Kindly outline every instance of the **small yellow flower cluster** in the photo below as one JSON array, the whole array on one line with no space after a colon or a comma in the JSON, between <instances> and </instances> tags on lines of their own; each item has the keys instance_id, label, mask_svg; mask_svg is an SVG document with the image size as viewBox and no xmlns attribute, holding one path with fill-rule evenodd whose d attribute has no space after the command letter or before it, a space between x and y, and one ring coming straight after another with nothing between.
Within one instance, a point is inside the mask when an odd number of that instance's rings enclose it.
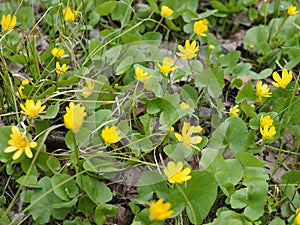
<instances>
[{"instance_id":1,"label":"small yellow flower cluster","mask_svg":"<svg viewBox=\"0 0 300 225\"><path fill-rule=\"evenodd\" d=\"M261 80L259 80L256 84L256 94L258 98L257 97L256 102L260 102L262 101L262 97L271 97L272 93L269 88L267 84L265 84L263 85Z\"/></svg>"},{"instance_id":2,"label":"small yellow flower cluster","mask_svg":"<svg viewBox=\"0 0 300 225\"><path fill-rule=\"evenodd\" d=\"M172 184L177 183L181 184L191 179L192 178L191 175L189 175L191 172L191 168L187 168L183 169L183 164L180 160L176 165L173 161L169 161L167 165L167 168L164 169L164 173L167 177L169 182Z\"/></svg>"},{"instance_id":3,"label":"small yellow flower cluster","mask_svg":"<svg viewBox=\"0 0 300 225\"><path fill-rule=\"evenodd\" d=\"M149 75L148 72L144 72L144 71L141 67L137 66L135 70L135 76L136 80L143 82L147 81L148 80L153 76L151 75Z\"/></svg>"},{"instance_id":4,"label":"small yellow flower cluster","mask_svg":"<svg viewBox=\"0 0 300 225\"><path fill-rule=\"evenodd\" d=\"M107 146L111 146L109 145L119 142L121 139L120 134L120 130L115 126L106 126L102 131L101 136L105 142Z\"/></svg>"},{"instance_id":5,"label":"small yellow flower cluster","mask_svg":"<svg viewBox=\"0 0 300 225\"><path fill-rule=\"evenodd\" d=\"M81 94L84 98L88 98L92 93L92 92L94 89L94 82L90 80L87 80L85 81L87 86L86 86L82 88L83 93Z\"/></svg>"},{"instance_id":6,"label":"small yellow flower cluster","mask_svg":"<svg viewBox=\"0 0 300 225\"><path fill-rule=\"evenodd\" d=\"M25 153L25 154L28 158L32 158L33 156L31 149L31 148L35 148L37 145L37 143L35 142L29 142L27 138L26 133L21 133L17 126L12 126L11 131L13 132L10 134L10 138L11 138L8 142L8 143L10 146L5 149L4 152L7 153L15 152L12 157L13 160L17 160L22 154L24 151Z\"/></svg>"},{"instance_id":7,"label":"small yellow flower cluster","mask_svg":"<svg viewBox=\"0 0 300 225\"><path fill-rule=\"evenodd\" d=\"M207 19L202 19L204 20L200 20L194 23L194 32L199 36L207 36L204 32L208 30L208 25L209 23Z\"/></svg>"},{"instance_id":8,"label":"small yellow flower cluster","mask_svg":"<svg viewBox=\"0 0 300 225\"><path fill-rule=\"evenodd\" d=\"M23 92L23 88L24 90L25 86L29 85L29 81L30 80L27 79L23 80L21 84L18 88L18 92L20 96L22 99L26 99L27 97Z\"/></svg>"},{"instance_id":9,"label":"small yellow flower cluster","mask_svg":"<svg viewBox=\"0 0 300 225\"><path fill-rule=\"evenodd\" d=\"M298 14L298 11L296 6L292 5L291 4L288 8L288 11L287 12L289 16L292 16Z\"/></svg>"},{"instance_id":10,"label":"small yellow flower cluster","mask_svg":"<svg viewBox=\"0 0 300 225\"><path fill-rule=\"evenodd\" d=\"M234 107L230 108L230 109L229 113L230 117L238 117L239 115L239 110L240 112L239 107L239 105L235 105Z\"/></svg>"},{"instance_id":11,"label":"small yellow flower cluster","mask_svg":"<svg viewBox=\"0 0 300 225\"><path fill-rule=\"evenodd\" d=\"M192 170L190 167L183 169L183 164L180 160L176 165L174 161L169 161L167 165L168 166L164 169L164 173L167 177L168 181L172 184L176 183L181 184L191 179L192 177L190 174ZM165 204L163 199L158 199L160 200L154 201L150 204L150 216L149 216L151 220L163 220L167 219L171 217L173 213L173 210L169 210L171 209L171 203L167 202Z\"/></svg>"},{"instance_id":12,"label":"small yellow flower cluster","mask_svg":"<svg viewBox=\"0 0 300 225\"><path fill-rule=\"evenodd\" d=\"M33 118L34 117L43 111L46 107L45 105L43 106L42 107L41 102L39 99L35 104L34 100L32 100L28 99L27 101L26 99L25 106L21 102L20 106L23 111L21 112Z\"/></svg>"},{"instance_id":13,"label":"small yellow flower cluster","mask_svg":"<svg viewBox=\"0 0 300 225\"><path fill-rule=\"evenodd\" d=\"M178 48L180 52L177 52L176 54L183 59L192 59L198 55L196 54L199 49L199 46L198 46L196 41L194 40L191 44L189 40L186 40L185 43L185 49L182 45L178 45Z\"/></svg>"},{"instance_id":14,"label":"small yellow flower cluster","mask_svg":"<svg viewBox=\"0 0 300 225\"><path fill-rule=\"evenodd\" d=\"M66 113L64 116L64 123L66 127L67 128L73 131L73 133L78 133L82 125L84 117L86 116L85 107L78 104L75 105L74 102L70 102L69 104L69 108L67 105L66 109Z\"/></svg>"},{"instance_id":15,"label":"small yellow flower cluster","mask_svg":"<svg viewBox=\"0 0 300 225\"><path fill-rule=\"evenodd\" d=\"M16 16L11 17L11 14L6 15L8 16L2 15L1 26L2 24L2 30L10 31L11 30L14 28L17 22L17 20Z\"/></svg>"},{"instance_id":16,"label":"small yellow flower cluster","mask_svg":"<svg viewBox=\"0 0 300 225\"><path fill-rule=\"evenodd\" d=\"M165 56L162 62L162 65L158 63L158 67L159 67L161 73L162 73L166 76L171 72L177 69L178 67L179 66L174 66L173 68L174 61L173 59L166 57Z\"/></svg>"},{"instance_id":17,"label":"small yellow flower cluster","mask_svg":"<svg viewBox=\"0 0 300 225\"><path fill-rule=\"evenodd\" d=\"M180 105L180 109L185 110L190 108L189 104L185 103L187 102L182 102Z\"/></svg>"},{"instance_id":18,"label":"small yellow flower cluster","mask_svg":"<svg viewBox=\"0 0 300 225\"><path fill-rule=\"evenodd\" d=\"M170 210L171 206L171 203L167 202L165 204L163 199L160 199L156 201L154 199L150 205L150 210L149 208L150 214L150 219L153 220L164 220L170 218L173 213L173 210Z\"/></svg>"},{"instance_id":19,"label":"small yellow flower cluster","mask_svg":"<svg viewBox=\"0 0 300 225\"><path fill-rule=\"evenodd\" d=\"M288 71L288 70L284 68L282 72L282 76L281 78L277 72L274 72L272 75L273 79L277 82L272 82L273 85L277 87L281 87L281 88L285 89L288 84L292 81L292 71Z\"/></svg>"},{"instance_id":20,"label":"small yellow flower cluster","mask_svg":"<svg viewBox=\"0 0 300 225\"><path fill-rule=\"evenodd\" d=\"M75 21L76 18L78 14L78 11L73 10L69 7L67 7L63 9L63 16L66 21L71 22Z\"/></svg>"},{"instance_id":21,"label":"small yellow flower cluster","mask_svg":"<svg viewBox=\"0 0 300 225\"><path fill-rule=\"evenodd\" d=\"M272 139L276 134L276 129L274 125L273 124L273 120L269 117L271 116L265 116L264 118L263 114L260 119L260 132L262 136L263 139Z\"/></svg>"},{"instance_id":22,"label":"small yellow flower cluster","mask_svg":"<svg viewBox=\"0 0 300 225\"><path fill-rule=\"evenodd\" d=\"M165 18L166 18L172 15L173 14L173 10L166 6L162 6L161 11L161 16Z\"/></svg>"},{"instance_id":23,"label":"small yellow flower cluster","mask_svg":"<svg viewBox=\"0 0 300 225\"><path fill-rule=\"evenodd\" d=\"M52 49L51 54L55 57L59 59L63 56L64 56L65 52L63 48L58 48L56 47ZM60 64L57 60L56 65L56 73L59 74L63 74L67 71L69 67L65 64L61 65Z\"/></svg>"},{"instance_id":24,"label":"small yellow flower cluster","mask_svg":"<svg viewBox=\"0 0 300 225\"><path fill-rule=\"evenodd\" d=\"M191 147L195 149L200 151L200 148L197 146L195 145L201 143L202 139L202 137L200 136L191 136L196 133L199 133L204 129L200 126L191 126L190 123L186 122L185 121L182 130L182 134L176 133L175 132L175 137L187 147Z\"/></svg>"}]
</instances>

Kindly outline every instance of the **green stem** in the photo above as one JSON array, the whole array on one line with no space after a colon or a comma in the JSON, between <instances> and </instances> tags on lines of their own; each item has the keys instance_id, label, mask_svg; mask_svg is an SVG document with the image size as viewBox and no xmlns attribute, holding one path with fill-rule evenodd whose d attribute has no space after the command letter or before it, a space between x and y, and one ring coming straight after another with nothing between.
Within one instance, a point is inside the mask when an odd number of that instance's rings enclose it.
<instances>
[{"instance_id":1,"label":"green stem","mask_svg":"<svg viewBox=\"0 0 300 225\"><path fill-rule=\"evenodd\" d=\"M73 136L74 147L75 159L75 168L77 175L80 171L80 169L79 162L80 156L79 149L77 144L76 139L74 132L72 132Z\"/></svg>"},{"instance_id":2,"label":"green stem","mask_svg":"<svg viewBox=\"0 0 300 225\"><path fill-rule=\"evenodd\" d=\"M163 17L162 17L155 28L153 32L156 32L158 28L161 24L163 20Z\"/></svg>"}]
</instances>

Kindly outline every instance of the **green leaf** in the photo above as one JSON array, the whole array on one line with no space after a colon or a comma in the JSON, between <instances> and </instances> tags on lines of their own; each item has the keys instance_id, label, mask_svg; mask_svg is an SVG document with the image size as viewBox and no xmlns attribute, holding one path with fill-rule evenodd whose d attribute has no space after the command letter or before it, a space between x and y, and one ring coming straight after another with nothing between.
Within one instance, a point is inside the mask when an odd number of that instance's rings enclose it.
<instances>
[{"instance_id":1,"label":"green leaf","mask_svg":"<svg viewBox=\"0 0 300 225\"><path fill-rule=\"evenodd\" d=\"M155 193L157 197L161 198L166 199L168 194L168 187L166 182L162 176L158 171L153 170L151 171L147 171L143 173L139 180L137 185L138 187L138 192L139 196L138 200L142 203L147 203L149 200L153 195Z\"/></svg>"},{"instance_id":2,"label":"green leaf","mask_svg":"<svg viewBox=\"0 0 300 225\"><path fill-rule=\"evenodd\" d=\"M107 16L113 12L116 7L118 3L118 1L107 1L105 2L100 5L96 7L95 11L102 16Z\"/></svg>"},{"instance_id":3,"label":"green leaf","mask_svg":"<svg viewBox=\"0 0 300 225\"><path fill-rule=\"evenodd\" d=\"M46 163L47 165L53 173L56 173L61 167L60 168L60 163L58 159L55 157L50 155L47 160Z\"/></svg>"},{"instance_id":4,"label":"green leaf","mask_svg":"<svg viewBox=\"0 0 300 225\"><path fill-rule=\"evenodd\" d=\"M188 181L186 185L182 184L177 186L171 193L168 199L169 202L171 202L172 206L183 205L185 206L188 217L192 224L201 224L210 211L216 199L217 195L217 183L213 175L206 171L194 171L191 173L192 179Z\"/></svg>"},{"instance_id":5,"label":"green leaf","mask_svg":"<svg viewBox=\"0 0 300 225\"><path fill-rule=\"evenodd\" d=\"M98 39L92 39L90 42L88 49L89 55L91 60L100 60L103 54L103 50L100 49L103 47L103 42L102 42Z\"/></svg>"},{"instance_id":6,"label":"green leaf","mask_svg":"<svg viewBox=\"0 0 300 225\"><path fill-rule=\"evenodd\" d=\"M266 68L268 69L265 69L258 74L252 71L249 71L251 72L247 74L248 77L252 79L257 79L255 80L263 79L269 77L272 73L273 70L270 68Z\"/></svg>"},{"instance_id":7,"label":"green leaf","mask_svg":"<svg viewBox=\"0 0 300 225\"><path fill-rule=\"evenodd\" d=\"M198 87L207 87L209 95L213 97L214 98L218 98L222 93L222 86L219 82L216 76L211 69L209 69L195 74L194 76L195 80L195 85Z\"/></svg>"},{"instance_id":8,"label":"green leaf","mask_svg":"<svg viewBox=\"0 0 300 225\"><path fill-rule=\"evenodd\" d=\"M278 218L274 218L276 219L273 219L269 225L285 225L285 223L282 219Z\"/></svg>"},{"instance_id":9,"label":"green leaf","mask_svg":"<svg viewBox=\"0 0 300 225\"><path fill-rule=\"evenodd\" d=\"M54 119L57 115L59 111L59 103L58 101L53 105L49 106L47 109L46 114L45 116L41 115L40 114L40 118L45 119Z\"/></svg>"},{"instance_id":10,"label":"green leaf","mask_svg":"<svg viewBox=\"0 0 300 225\"><path fill-rule=\"evenodd\" d=\"M29 211L33 218L37 223L44 224L50 221L51 216L57 219L64 219L67 214L70 210L70 205L65 205L65 207L62 207L62 205L58 205L64 203L61 199L56 196L53 191L49 191L54 189L52 189L51 181L49 177L43 177L38 183L38 185L42 187L42 188L34 190L34 193L32 194L30 207ZM72 202L73 206L76 202Z\"/></svg>"},{"instance_id":11,"label":"green leaf","mask_svg":"<svg viewBox=\"0 0 300 225\"><path fill-rule=\"evenodd\" d=\"M281 176L281 183L285 184L294 185L296 186L300 184L300 171L292 170L287 172Z\"/></svg>"},{"instance_id":12,"label":"green leaf","mask_svg":"<svg viewBox=\"0 0 300 225\"><path fill-rule=\"evenodd\" d=\"M237 96L235 101L237 104L243 102L241 101L250 100L255 101L256 99L255 91L253 85L251 81L248 81L244 87L243 88L243 89L238 92Z\"/></svg>"},{"instance_id":13,"label":"green leaf","mask_svg":"<svg viewBox=\"0 0 300 225\"><path fill-rule=\"evenodd\" d=\"M78 193L78 189L75 181L67 174L55 174L51 179L51 183L54 189L54 193L61 199L65 201L70 201L70 199L75 197Z\"/></svg>"},{"instance_id":14,"label":"green leaf","mask_svg":"<svg viewBox=\"0 0 300 225\"><path fill-rule=\"evenodd\" d=\"M85 192L92 201L96 204L104 203L110 201L112 198L112 194L110 190L104 183L99 181L98 179L91 177L87 175L83 175L78 177L79 178L77 181L79 185Z\"/></svg>"},{"instance_id":15,"label":"green leaf","mask_svg":"<svg viewBox=\"0 0 300 225\"><path fill-rule=\"evenodd\" d=\"M154 12L158 14L160 14L160 10L155 0L147 0L148 4L149 2L150 9Z\"/></svg>"},{"instance_id":16,"label":"green leaf","mask_svg":"<svg viewBox=\"0 0 300 225\"><path fill-rule=\"evenodd\" d=\"M122 59L121 63L117 66L116 70L116 74L119 75L120 75L124 73L130 68L133 63L133 57L131 56L126 57L123 61Z\"/></svg>"},{"instance_id":17,"label":"green leaf","mask_svg":"<svg viewBox=\"0 0 300 225\"><path fill-rule=\"evenodd\" d=\"M249 153L245 152L240 152L236 154L237 158L240 160L244 167L261 167L265 165L265 162L258 159L256 157Z\"/></svg>"},{"instance_id":18,"label":"green leaf","mask_svg":"<svg viewBox=\"0 0 300 225\"><path fill-rule=\"evenodd\" d=\"M244 46L246 49L250 49L251 52L252 46L255 48L258 54L266 54L270 51L270 47L268 43L268 27L267 27L263 25L259 25L251 28L247 31L245 36L244 39Z\"/></svg>"},{"instance_id":19,"label":"green leaf","mask_svg":"<svg viewBox=\"0 0 300 225\"><path fill-rule=\"evenodd\" d=\"M36 188L40 188L42 187L38 185L37 182L37 177L32 175L27 176L25 175L23 176L21 176L18 180L17 178L17 182L21 185L24 185L26 187Z\"/></svg>"},{"instance_id":20,"label":"green leaf","mask_svg":"<svg viewBox=\"0 0 300 225\"><path fill-rule=\"evenodd\" d=\"M228 9L222 2L213 0L214 1L210 1L211 6L215 9L216 9L221 12L228 12Z\"/></svg>"},{"instance_id":21,"label":"green leaf","mask_svg":"<svg viewBox=\"0 0 300 225\"><path fill-rule=\"evenodd\" d=\"M106 217L112 217L116 215L117 211L117 207L113 205L109 204L99 204L96 208L94 216L94 219L97 225L101 225L105 223L106 221Z\"/></svg>"},{"instance_id":22,"label":"green leaf","mask_svg":"<svg viewBox=\"0 0 300 225\"><path fill-rule=\"evenodd\" d=\"M246 126L244 122L241 118L237 117L229 117L216 129L212 135L210 142L212 148L217 149L224 148L227 144L233 152L241 152L246 150L246 143L248 135L248 131Z\"/></svg>"},{"instance_id":23,"label":"green leaf","mask_svg":"<svg viewBox=\"0 0 300 225\"><path fill-rule=\"evenodd\" d=\"M5 153L4 152L5 148L9 147L8 142L10 138L11 130L11 126L0 126L0 135L1 139L0 144L0 161L5 162L6 162L11 158L11 154Z\"/></svg>"}]
</instances>

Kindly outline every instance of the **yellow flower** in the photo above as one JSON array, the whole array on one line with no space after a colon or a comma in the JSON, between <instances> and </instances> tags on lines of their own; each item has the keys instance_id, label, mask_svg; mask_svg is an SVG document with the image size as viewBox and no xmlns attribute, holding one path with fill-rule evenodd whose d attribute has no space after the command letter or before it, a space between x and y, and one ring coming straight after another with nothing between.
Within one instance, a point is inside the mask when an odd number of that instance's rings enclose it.
<instances>
[{"instance_id":1,"label":"yellow flower","mask_svg":"<svg viewBox=\"0 0 300 225\"><path fill-rule=\"evenodd\" d=\"M273 119L271 119L271 117L269 115L264 117L263 114L260 119L260 126L263 127L271 127L273 124Z\"/></svg>"},{"instance_id":2,"label":"yellow flower","mask_svg":"<svg viewBox=\"0 0 300 225\"><path fill-rule=\"evenodd\" d=\"M90 80L87 80L85 81L86 83L88 85L82 88L83 93L81 94L84 98L88 98L92 93L93 88L94 90L94 82Z\"/></svg>"},{"instance_id":3,"label":"yellow flower","mask_svg":"<svg viewBox=\"0 0 300 225\"><path fill-rule=\"evenodd\" d=\"M85 107L78 104L75 105L74 102L70 102L69 107L67 105L66 109L66 113L64 116L64 123L66 127L67 128L71 130L75 133L78 133L83 122L84 117L86 116Z\"/></svg>"},{"instance_id":4,"label":"yellow flower","mask_svg":"<svg viewBox=\"0 0 300 225\"><path fill-rule=\"evenodd\" d=\"M55 47L55 48L52 49L51 53L54 57L61 58L65 53L64 49Z\"/></svg>"},{"instance_id":5,"label":"yellow flower","mask_svg":"<svg viewBox=\"0 0 300 225\"><path fill-rule=\"evenodd\" d=\"M262 100L262 97L271 97L272 93L271 91L270 93L270 89L269 89L267 84L262 85L262 81L260 79L256 84L256 94L258 97L256 101L259 102L263 101Z\"/></svg>"},{"instance_id":6,"label":"yellow flower","mask_svg":"<svg viewBox=\"0 0 300 225\"><path fill-rule=\"evenodd\" d=\"M166 18L172 15L173 14L173 10L166 6L162 6L161 11L161 16L165 18Z\"/></svg>"},{"instance_id":7,"label":"yellow flower","mask_svg":"<svg viewBox=\"0 0 300 225\"><path fill-rule=\"evenodd\" d=\"M23 111L22 112L27 115L31 117L34 117L43 111L46 107L45 105L43 106L42 107L41 102L39 99L35 104L34 100L26 100L25 105L21 103L20 106Z\"/></svg>"},{"instance_id":8,"label":"yellow flower","mask_svg":"<svg viewBox=\"0 0 300 225\"><path fill-rule=\"evenodd\" d=\"M185 110L190 108L190 107L187 103L183 102L180 104L180 109Z\"/></svg>"},{"instance_id":9,"label":"yellow flower","mask_svg":"<svg viewBox=\"0 0 300 225\"><path fill-rule=\"evenodd\" d=\"M173 184L173 183L177 183L181 184L186 181L190 180L192 177L193 176L189 175L191 172L192 171L191 168L187 168L183 169L183 164L180 160L176 165L173 161L169 161L167 165L167 168L164 169L164 172L167 177L169 182Z\"/></svg>"},{"instance_id":10,"label":"yellow flower","mask_svg":"<svg viewBox=\"0 0 300 225\"><path fill-rule=\"evenodd\" d=\"M20 96L22 99L26 99L27 97L23 92L23 90L25 87L26 86L29 84L29 80L27 79L26 79L22 81L22 83L18 88L18 92Z\"/></svg>"},{"instance_id":11,"label":"yellow flower","mask_svg":"<svg viewBox=\"0 0 300 225\"><path fill-rule=\"evenodd\" d=\"M272 82L273 85L277 87L281 87L281 88L285 89L287 85L291 82L292 78L292 71L288 71L288 70L284 68L282 72L282 79L277 72L274 72L272 75L273 79L277 82Z\"/></svg>"},{"instance_id":12,"label":"yellow flower","mask_svg":"<svg viewBox=\"0 0 300 225\"><path fill-rule=\"evenodd\" d=\"M202 137L198 136L191 136L195 133L199 133L204 129L200 126L191 126L190 123L186 122L185 121L182 130L182 135L178 133L175 133L175 137L187 147L191 147L197 150L200 150L200 148L194 144L198 144L201 143L202 139Z\"/></svg>"},{"instance_id":13,"label":"yellow flower","mask_svg":"<svg viewBox=\"0 0 300 225\"><path fill-rule=\"evenodd\" d=\"M296 211L296 213L294 221L296 225L300 225L300 209L299 207Z\"/></svg>"},{"instance_id":14,"label":"yellow flower","mask_svg":"<svg viewBox=\"0 0 300 225\"><path fill-rule=\"evenodd\" d=\"M178 68L177 66L173 67L172 67L174 63L174 60L167 57L166 56L163 60L162 64L161 66L158 62L159 69L160 67L160 72L164 74L165 75L166 75L171 72L177 69Z\"/></svg>"},{"instance_id":15,"label":"yellow flower","mask_svg":"<svg viewBox=\"0 0 300 225\"><path fill-rule=\"evenodd\" d=\"M120 137L120 130L115 126L110 126L112 127L106 126L102 131L101 135L107 146L108 146L115 143L119 142L121 138Z\"/></svg>"},{"instance_id":16,"label":"yellow flower","mask_svg":"<svg viewBox=\"0 0 300 225\"><path fill-rule=\"evenodd\" d=\"M164 203L163 199L160 199L156 201L154 200L150 205L150 210L149 208L150 214L150 219L153 220L164 220L170 218L173 213L173 210L170 210L171 206L171 203L168 202Z\"/></svg>"},{"instance_id":17,"label":"yellow flower","mask_svg":"<svg viewBox=\"0 0 300 225\"><path fill-rule=\"evenodd\" d=\"M136 80L138 80L144 82L152 77L152 75L148 75L148 72L144 72L144 70L138 66L137 66L135 70L135 76Z\"/></svg>"},{"instance_id":18,"label":"yellow flower","mask_svg":"<svg viewBox=\"0 0 300 225\"><path fill-rule=\"evenodd\" d=\"M67 7L63 9L63 15L65 20L71 22L73 22L76 18L78 14L78 13L79 12L74 10L74 11L69 7Z\"/></svg>"},{"instance_id":19,"label":"yellow flower","mask_svg":"<svg viewBox=\"0 0 300 225\"><path fill-rule=\"evenodd\" d=\"M11 131L13 132L10 134L10 138L11 138L8 142L8 143L10 146L5 149L4 152L7 153L15 152L12 157L13 160L15 160L19 158L22 154L24 151L25 153L25 154L28 158L32 158L33 156L31 149L31 148L35 148L37 145L37 143L35 142L29 142L24 132L22 135L17 126L12 126Z\"/></svg>"},{"instance_id":20,"label":"yellow flower","mask_svg":"<svg viewBox=\"0 0 300 225\"><path fill-rule=\"evenodd\" d=\"M230 112L229 113L230 117L238 117L239 115L239 110L240 112L239 107L239 105L235 105L234 107L230 108Z\"/></svg>"},{"instance_id":21,"label":"yellow flower","mask_svg":"<svg viewBox=\"0 0 300 225\"><path fill-rule=\"evenodd\" d=\"M59 74L63 74L67 71L69 67L65 64L62 65L62 67L58 61L56 63L56 73Z\"/></svg>"},{"instance_id":22,"label":"yellow flower","mask_svg":"<svg viewBox=\"0 0 300 225\"><path fill-rule=\"evenodd\" d=\"M207 35L203 33L208 30L208 20L204 19L202 20L200 20L194 23L194 31L197 35L202 36L207 36Z\"/></svg>"},{"instance_id":23,"label":"yellow flower","mask_svg":"<svg viewBox=\"0 0 300 225\"><path fill-rule=\"evenodd\" d=\"M2 29L5 30L9 31L12 30L15 26L17 22L17 20L16 16L11 17L11 14L6 15L8 16L2 15L2 22L1 20Z\"/></svg>"},{"instance_id":24,"label":"yellow flower","mask_svg":"<svg viewBox=\"0 0 300 225\"><path fill-rule=\"evenodd\" d=\"M183 59L192 59L198 55L196 54L199 48L199 46L197 46L197 42L194 40L191 44L189 40L186 40L185 43L185 49L182 45L178 45L178 48L180 52L177 52L176 54Z\"/></svg>"},{"instance_id":25,"label":"yellow flower","mask_svg":"<svg viewBox=\"0 0 300 225\"><path fill-rule=\"evenodd\" d=\"M271 125L273 126L266 126L262 127L261 125L260 130L260 132L262 136L263 139L271 139L275 136L276 132L275 126Z\"/></svg>"},{"instance_id":26,"label":"yellow flower","mask_svg":"<svg viewBox=\"0 0 300 225\"><path fill-rule=\"evenodd\" d=\"M291 16L297 14L298 12L297 7L293 5L290 5L288 8L288 12L287 10L288 14L289 15Z\"/></svg>"}]
</instances>

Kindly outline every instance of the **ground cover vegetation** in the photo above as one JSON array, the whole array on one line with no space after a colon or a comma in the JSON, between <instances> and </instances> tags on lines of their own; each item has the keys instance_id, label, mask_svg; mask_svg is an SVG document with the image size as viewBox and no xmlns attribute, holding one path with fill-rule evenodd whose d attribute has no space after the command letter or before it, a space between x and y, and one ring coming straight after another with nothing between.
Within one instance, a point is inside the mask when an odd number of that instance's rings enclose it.
<instances>
[{"instance_id":1,"label":"ground cover vegetation","mask_svg":"<svg viewBox=\"0 0 300 225\"><path fill-rule=\"evenodd\" d=\"M300 65L300 3L295 0L217 0L205 1L183 0L90 0L14 0L0 2L1 31L0 36L0 192L0 224L61 224L65 225L114 224L154 225L167 224L246 225L268 224L273 225L300 224L299 167L300 121L299 73Z\"/></svg>"}]
</instances>

